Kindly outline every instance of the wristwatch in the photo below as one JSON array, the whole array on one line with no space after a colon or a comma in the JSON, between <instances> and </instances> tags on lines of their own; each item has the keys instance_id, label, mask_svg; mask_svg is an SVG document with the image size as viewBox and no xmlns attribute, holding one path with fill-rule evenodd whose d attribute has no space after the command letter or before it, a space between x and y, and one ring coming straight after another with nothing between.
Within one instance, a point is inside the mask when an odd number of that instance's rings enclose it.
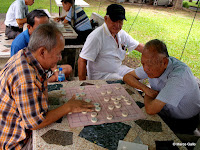
<instances>
[{"instance_id":1,"label":"wristwatch","mask_svg":"<svg viewBox=\"0 0 200 150\"><path fill-rule=\"evenodd\" d=\"M58 68L54 70L53 73L54 75L54 73L59 71L59 69Z\"/></svg>"}]
</instances>

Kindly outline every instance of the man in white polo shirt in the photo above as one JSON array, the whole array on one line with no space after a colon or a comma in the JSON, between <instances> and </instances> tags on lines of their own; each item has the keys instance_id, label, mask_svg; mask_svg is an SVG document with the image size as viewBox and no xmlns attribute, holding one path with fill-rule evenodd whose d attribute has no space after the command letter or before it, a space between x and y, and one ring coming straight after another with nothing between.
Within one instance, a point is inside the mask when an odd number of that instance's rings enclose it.
<instances>
[{"instance_id":1,"label":"man in white polo shirt","mask_svg":"<svg viewBox=\"0 0 200 150\"><path fill-rule=\"evenodd\" d=\"M80 55L78 62L78 68L79 80L86 80L86 72L87 72L88 78L92 80L103 79L122 79L124 75L134 70L133 69L121 64L125 57L127 48L129 51L136 50L141 52L143 48L142 44L135 40L122 29L124 18L126 21L125 14L125 9L120 5L116 4L112 4L107 7L107 12L105 18L105 23L101 26L93 31L87 38L83 48ZM86 69L86 63L87 65L87 71Z\"/></svg>"},{"instance_id":2,"label":"man in white polo shirt","mask_svg":"<svg viewBox=\"0 0 200 150\"><path fill-rule=\"evenodd\" d=\"M133 87L137 88L141 90L145 93L144 99L145 109L148 114L153 115L158 113L161 117L175 133L189 134L193 134L198 125L200 109L200 93L199 89L198 84L190 69L187 65L173 57L168 56L167 46L161 41L156 39L150 41L146 43L143 51L141 59L142 67L137 68L133 71L124 76L123 80L128 84ZM151 87L148 87L137 80L148 78Z\"/></svg>"},{"instance_id":3,"label":"man in white polo shirt","mask_svg":"<svg viewBox=\"0 0 200 150\"><path fill-rule=\"evenodd\" d=\"M28 5L31 6L34 2L34 0L15 0L10 6L7 12L5 22L6 27L5 34L8 38L9 39L13 39L19 34L23 31L23 26L27 21L26 17L28 13Z\"/></svg>"}]
</instances>

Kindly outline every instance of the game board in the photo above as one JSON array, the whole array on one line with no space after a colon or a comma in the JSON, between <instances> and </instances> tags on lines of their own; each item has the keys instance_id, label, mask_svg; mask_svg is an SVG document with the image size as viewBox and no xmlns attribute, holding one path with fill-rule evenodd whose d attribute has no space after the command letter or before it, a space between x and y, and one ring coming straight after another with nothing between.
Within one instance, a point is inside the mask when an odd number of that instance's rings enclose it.
<instances>
[{"instance_id":1,"label":"game board","mask_svg":"<svg viewBox=\"0 0 200 150\"><path fill-rule=\"evenodd\" d=\"M83 87L83 86L78 87L62 88L66 93L66 94L63 98L69 99L75 94L76 94L78 99L79 98L85 100L90 99L93 104L98 103L100 104L101 109L96 117L98 121L95 123L91 122L92 117L91 116L91 112L87 112L86 114L80 113L76 113L68 114L67 117L69 124L70 128L77 127L91 125L96 125L106 123L119 122L133 120L144 119L145 117L144 113L140 109L132 98L127 92L121 84L105 84L103 85L88 85ZM118 101L121 105L121 108L116 108L114 101ZM113 110L108 109L109 104L115 106ZM106 116L111 115L113 116L112 120L108 120ZM131 101L132 105L127 105L126 101L124 99ZM128 116L124 117L121 114L125 112L128 113ZM108 102L104 101L104 97L110 98ZM118 96L118 100L112 100L110 99L114 97L117 98ZM81 95L82 92L84 96L79 96L77 95ZM121 100L119 100L120 98L121 96ZM105 95L103 94L106 93Z\"/></svg>"}]
</instances>

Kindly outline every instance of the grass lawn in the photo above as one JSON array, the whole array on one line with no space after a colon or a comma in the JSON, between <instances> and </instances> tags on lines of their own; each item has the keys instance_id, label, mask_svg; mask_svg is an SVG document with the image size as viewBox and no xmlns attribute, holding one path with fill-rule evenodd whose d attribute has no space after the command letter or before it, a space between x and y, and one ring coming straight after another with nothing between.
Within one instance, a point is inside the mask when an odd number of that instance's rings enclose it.
<instances>
[{"instance_id":1,"label":"grass lawn","mask_svg":"<svg viewBox=\"0 0 200 150\"><path fill-rule=\"evenodd\" d=\"M199 7L200 7L200 5L198 5L197 6L196 1L189 2L189 0L185 0L182 2L186 2L190 5L188 6Z\"/></svg>"},{"instance_id":2,"label":"grass lawn","mask_svg":"<svg viewBox=\"0 0 200 150\"><path fill-rule=\"evenodd\" d=\"M152 39L158 39L162 40L166 43L170 55L180 59L187 37L192 23L195 12L189 11L182 11L174 10L171 8L161 7L157 7L144 5L142 8L129 33L132 37L142 43L145 43ZM181 60L186 63L190 67L196 77L200 78L200 13L198 13L195 20L191 31ZM97 12L101 15L104 16L106 12L106 8L111 2L107 0L101 0L96 1L92 0L84 0L90 4L90 7L84 9L89 18L92 12ZM123 29L128 32L141 6L137 5L121 4L126 8L126 15L127 21L124 21ZM37 8L43 8L50 10L50 0L36 0L33 6L29 7L30 11ZM0 0L1 4L0 9L0 13L5 13L13 0ZM58 8L56 5L54 0L52 0L52 12L58 13ZM136 57L140 60L140 53L134 52L129 55L132 57Z\"/></svg>"}]
</instances>

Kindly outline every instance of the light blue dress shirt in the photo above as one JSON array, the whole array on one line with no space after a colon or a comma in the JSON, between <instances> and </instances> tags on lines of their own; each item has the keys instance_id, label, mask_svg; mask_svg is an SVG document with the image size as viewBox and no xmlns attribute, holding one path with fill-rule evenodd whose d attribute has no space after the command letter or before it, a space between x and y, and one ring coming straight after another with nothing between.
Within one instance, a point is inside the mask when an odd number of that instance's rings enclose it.
<instances>
[{"instance_id":1,"label":"light blue dress shirt","mask_svg":"<svg viewBox=\"0 0 200 150\"><path fill-rule=\"evenodd\" d=\"M159 91L159 93L156 98L157 99L167 104L164 107L161 112L162 113L167 116L178 119L187 119L192 117L200 113L200 90L198 86L197 82L190 69L187 65L173 57L169 57L169 62L167 67L163 74L158 78L149 78L148 77L146 73L144 71L143 67L140 67L135 70L137 76L141 79L143 79L148 78L151 88L157 91Z\"/></svg>"}]
</instances>

